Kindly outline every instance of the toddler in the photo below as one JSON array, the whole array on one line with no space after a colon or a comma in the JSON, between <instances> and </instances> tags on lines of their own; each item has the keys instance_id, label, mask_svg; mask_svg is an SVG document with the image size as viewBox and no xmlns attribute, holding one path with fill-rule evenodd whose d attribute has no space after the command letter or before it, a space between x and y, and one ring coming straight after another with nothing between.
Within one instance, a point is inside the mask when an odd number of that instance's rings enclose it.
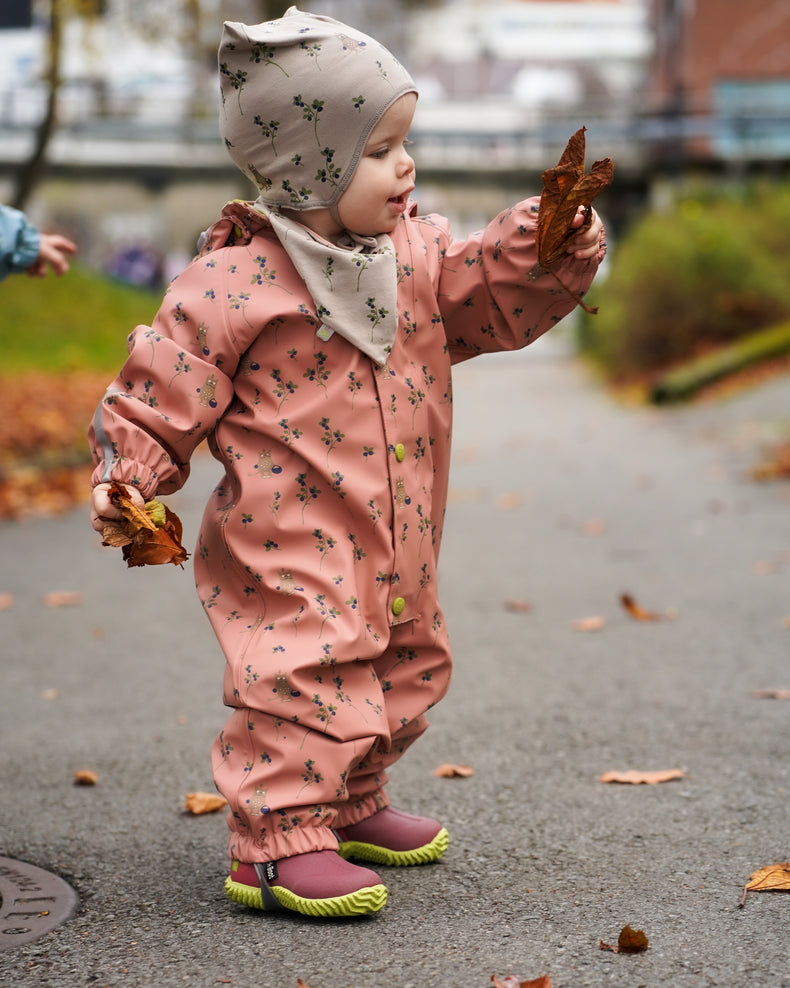
<instances>
[{"instance_id":1,"label":"toddler","mask_svg":"<svg viewBox=\"0 0 790 988\"><path fill-rule=\"evenodd\" d=\"M93 527L116 515L107 495L109 481L123 482L139 501L178 490L187 479L191 454L204 437L225 471L205 510L194 559L197 590L225 655L224 700L232 712L212 747L215 782L229 804L229 898L248 906L324 916L376 913L388 892L373 866L417 865L438 860L448 845L448 832L438 821L401 812L387 804L387 770L427 728L426 712L447 691L451 662L445 621L437 597L437 564L447 493L452 401L451 364L482 353L519 348L537 339L574 305L550 275L534 274L537 198L518 204L468 239L454 240L442 216L418 216L414 205L415 169L406 145L418 94L409 74L382 45L346 25L291 8L283 18L253 26L225 23L219 56L222 137L232 158L260 190L255 202L232 201L203 238L198 257L172 283L152 324L133 331L128 360L97 411L90 438L95 459ZM604 251L601 221L594 214L592 225L573 241L560 274L578 292L586 291Z\"/></svg>"}]
</instances>

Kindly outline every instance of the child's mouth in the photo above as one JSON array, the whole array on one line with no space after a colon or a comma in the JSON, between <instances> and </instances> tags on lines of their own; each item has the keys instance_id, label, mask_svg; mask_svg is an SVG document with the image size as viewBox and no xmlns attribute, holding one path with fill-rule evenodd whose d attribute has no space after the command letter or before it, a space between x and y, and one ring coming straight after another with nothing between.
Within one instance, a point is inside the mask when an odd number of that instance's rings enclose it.
<instances>
[{"instance_id":1,"label":"child's mouth","mask_svg":"<svg viewBox=\"0 0 790 988\"><path fill-rule=\"evenodd\" d=\"M403 193L403 194L389 198L387 202L397 210L402 211L406 209L409 197L409 193Z\"/></svg>"}]
</instances>

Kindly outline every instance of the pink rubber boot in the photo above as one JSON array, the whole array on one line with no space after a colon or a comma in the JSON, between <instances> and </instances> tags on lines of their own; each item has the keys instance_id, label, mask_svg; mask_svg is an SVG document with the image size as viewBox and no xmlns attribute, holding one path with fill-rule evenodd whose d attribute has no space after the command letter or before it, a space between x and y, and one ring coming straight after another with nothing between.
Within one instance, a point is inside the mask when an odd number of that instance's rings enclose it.
<instances>
[{"instance_id":1,"label":"pink rubber boot","mask_svg":"<svg viewBox=\"0 0 790 988\"><path fill-rule=\"evenodd\" d=\"M446 850L449 842L449 833L438 821L408 814L387 806L362 822L335 830L340 843L339 854L346 859L352 857L362 860L390 866L419 865L438 860Z\"/></svg>"},{"instance_id":2,"label":"pink rubber boot","mask_svg":"<svg viewBox=\"0 0 790 988\"><path fill-rule=\"evenodd\" d=\"M365 915L379 911L386 902L387 890L376 873L369 869L357 866L347 861L334 850L323 850L287 857L276 862L254 863L232 862L230 874L225 883L226 894L233 901L249 907L270 911L286 909L312 916L337 917Z\"/></svg>"}]
</instances>

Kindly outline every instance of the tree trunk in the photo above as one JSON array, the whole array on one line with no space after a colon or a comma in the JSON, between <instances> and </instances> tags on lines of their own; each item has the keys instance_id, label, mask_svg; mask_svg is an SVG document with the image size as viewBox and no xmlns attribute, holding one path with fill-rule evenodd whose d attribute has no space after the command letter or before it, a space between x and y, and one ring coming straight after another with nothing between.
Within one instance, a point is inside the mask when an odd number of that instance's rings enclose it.
<instances>
[{"instance_id":1,"label":"tree trunk","mask_svg":"<svg viewBox=\"0 0 790 988\"><path fill-rule=\"evenodd\" d=\"M35 143L31 156L20 168L16 182L16 188L12 204L16 208L24 211L36 186L42 179L46 166L46 156L49 143L56 126L58 98L61 84L61 65L63 18L63 0L50 0L50 22L48 38L48 66L47 75L48 87L47 108L43 119L37 130Z\"/></svg>"}]
</instances>

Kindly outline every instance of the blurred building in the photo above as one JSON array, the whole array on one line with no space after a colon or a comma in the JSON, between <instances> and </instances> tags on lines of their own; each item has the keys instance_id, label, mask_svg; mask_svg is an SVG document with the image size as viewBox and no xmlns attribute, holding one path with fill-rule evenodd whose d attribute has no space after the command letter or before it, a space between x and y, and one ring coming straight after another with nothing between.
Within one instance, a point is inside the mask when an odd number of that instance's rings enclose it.
<instances>
[{"instance_id":1,"label":"blurred building","mask_svg":"<svg viewBox=\"0 0 790 988\"><path fill-rule=\"evenodd\" d=\"M632 104L641 91L645 65L652 47L645 0L451 0L443 5L424 7L414 15L411 33L411 61L426 97L455 99L496 95L509 98L542 113L574 108L596 116L607 115L625 103Z\"/></svg>"},{"instance_id":2,"label":"blurred building","mask_svg":"<svg viewBox=\"0 0 790 988\"><path fill-rule=\"evenodd\" d=\"M754 162L790 159L790 2L786 0L667 0L652 0L651 21L656 43L648 77L645 112L653 121L652 142L654 153L666 161L674 159L679 166L692 161Z\"/></svg>"}]
</instances>

